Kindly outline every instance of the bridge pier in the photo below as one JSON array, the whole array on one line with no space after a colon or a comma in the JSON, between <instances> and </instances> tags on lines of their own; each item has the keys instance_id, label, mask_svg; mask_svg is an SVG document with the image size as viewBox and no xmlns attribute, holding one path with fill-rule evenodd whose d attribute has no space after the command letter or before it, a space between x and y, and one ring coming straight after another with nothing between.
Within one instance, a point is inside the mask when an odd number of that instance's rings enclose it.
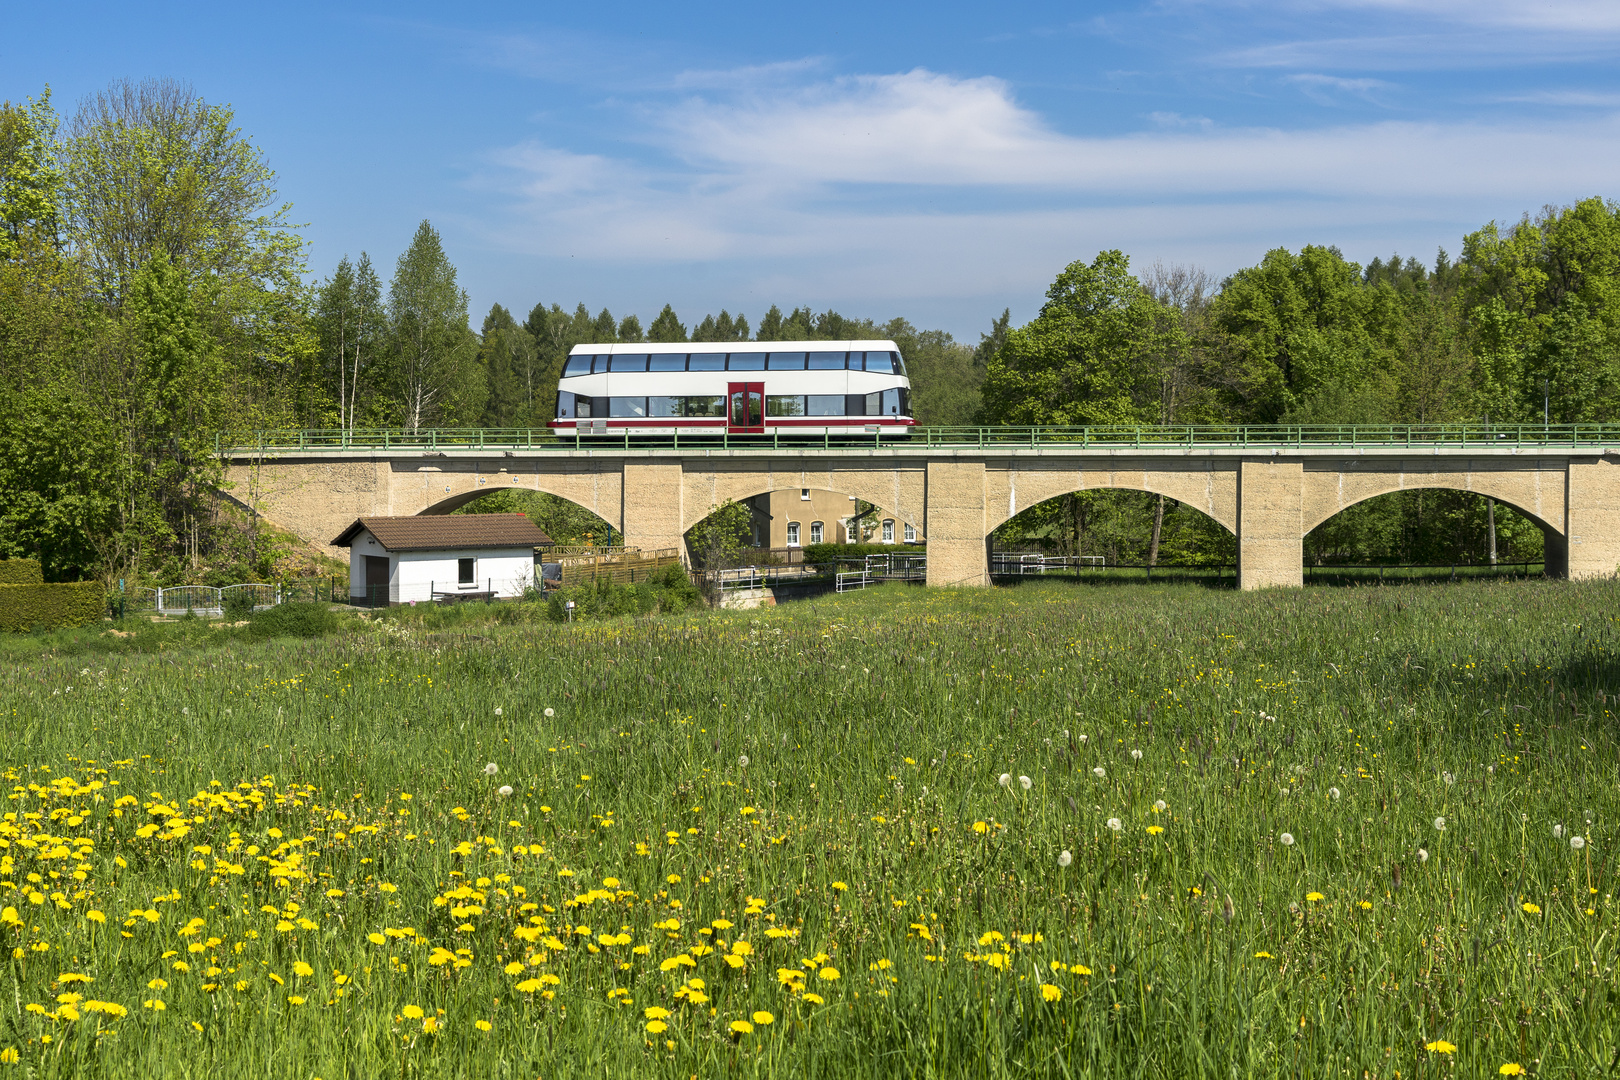
<instances>
[{"instance_id":1,"label":"bridge pier","mask_svg":"<svg viewBox=\"0 0 1620 1080\"><path fill-rule=\"evenodd\" d=\"M624 460L620 529L624 545L644 550L675 549L684 562L686 555L683 527L683 467L680 461Z\"/></svg>"},{"instance_id":2,"label":"bridge pier","mask_svg":"<svg viewBox=\"0 0 1620 1080\"><path fill-rule=\"evenodd\" d=\"M1239 463L1238 490L1238 586L1245 590L1273 587L1299 587L1303 585L1303 532L1304 462L1273 459L1244 460Z\"/></svg>"},{"instance_id":3,"label":"bridge pier","mask_svg":"<svg viewBox=\"0 0 1620 1080\"><path fill-rule=\"evenodd\" d=\"M965 586L980 587L989 585L988 544L986 521L986 473L984 461L928 461L926 469L925 512L928 551L926 582L927 586Z\"/></svg>"}]
</instances>

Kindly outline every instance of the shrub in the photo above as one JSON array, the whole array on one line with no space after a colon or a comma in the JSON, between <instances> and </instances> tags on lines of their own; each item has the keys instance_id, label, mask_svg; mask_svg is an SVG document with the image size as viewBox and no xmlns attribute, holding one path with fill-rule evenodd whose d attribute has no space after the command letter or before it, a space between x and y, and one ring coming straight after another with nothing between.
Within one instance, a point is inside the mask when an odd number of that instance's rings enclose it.
<instances>
[{"instance_id":1,"label":"shrub","mask_svg":"<svg viewBox=\"0 0 1620 1080\"><path fill-rule=\"evenodd\" d=\"M318 637L338 629L340 619L328 604L313 602L288 602L254 613L251 618L248 630L251 636L259 639L275 637Z\"/></svg>"},{"instance_id":2,"label":"shrub","mask_svg":"<svg viewBox=\"0 0 1620 1080\"><path fill-rule=\"evenodd\" d=\"M99 582L52 584L0 584L0 630L15 632L28 632L38 628L50 629L78 626L99 621L105 613L106 601L104 590Z\"/></svg>"},{"instance_id":3,"label":"shrub","mask_svg":"<svg viewBox=\"0 0 1620 1080\"><path fill-rule=\"evenodd\" d=\"M567 621L567 601L574 601L574 618L598 618L651 613L656 610L668 614L678 613L701 603L701 593L680 564L676 563L656 569L645 581L634 584L618 584L604 578L550 594L546 615L553 621Z\"/></svg>"},{"instance_id":4,"label":"shrub","mask_svg":"<svg viewBox=\"0 0 1620 1080\"><path fill-rule=\"evenodd\" d=\"M807 545L804 549L804 562L811 564L862 562L867 555L926 555L926 546L913 544L844 544L824 543Z\"/></svg>"},{"instance_id":5,"label":"shrub","mask_svg":"<svg viewBox=\"0 0 1620 1080\"><path fill-rule=\"evenodd\" d=\"M252 618L255 606L254 597L252 590L241 588L232 590L226 593L222 606L222 614L228 621L239 621Z\"/></svg>"},{"instance_id":6,"label":"shrub","mask_svg":"<svg viewBox=\"0 0 1620 1080\"><path fill-rule=\"evenodd\" d=\"M37 585L43 583L41 564L37 560L27 559L0 560L0 584L9 585Z\"/></svg>"}]
</instances>

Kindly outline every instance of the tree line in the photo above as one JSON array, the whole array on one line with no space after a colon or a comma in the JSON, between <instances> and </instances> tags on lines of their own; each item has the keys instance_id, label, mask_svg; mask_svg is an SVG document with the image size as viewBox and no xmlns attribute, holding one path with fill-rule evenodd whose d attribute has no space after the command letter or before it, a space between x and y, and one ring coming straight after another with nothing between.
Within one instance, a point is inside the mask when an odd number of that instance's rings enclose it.
<instances>
[{"instance_id":1,"label":"tree line","mask_svg":"<svg viewBox=\"0 0 1620 1080\"><path fill-rule=\"evenodd\" d=\"M234 113L173 80L118 81L60 117L49 95L0 106L0 555L39 557L51 579L237 580L270 575L295 551L223 490L215 437L257 428L530 427L550 420L563 359L576 343L888 338L898 342L912 376L914 414L922 424L1348 423L1613 419L1620 385L1620 207L1595 198L1468 234L1455 261L1442 251L1430 267L1400 256L1359 266L1331 246L1278 251L1216 283L1194 268L1156 266L1137 276L1118 250L1070 265L1056 278L1036 318L1016 328L1005 311L974 346L910 323L772 306L756 322L725 309L685 324L669 304L651 318L536 302L521 319L497 303L473 329L466 294L437 231L424 220L386 277L364 251L317 282L307 274L306 246L262 150L236 126ZM1195 513L1130 493L1081 493L1034 509L1002 529L1001 540L1108 553L1121 560L1228 560L1232 539ZM1440 561L1484 552L1492 512L1470 496L1428 491L1375 501L1333 518L1306 542L1313 559ZM1493 521L1504 557L1538 557L1540 533L1531 521L1498 507Z\"/></svg>"}]
</instances>

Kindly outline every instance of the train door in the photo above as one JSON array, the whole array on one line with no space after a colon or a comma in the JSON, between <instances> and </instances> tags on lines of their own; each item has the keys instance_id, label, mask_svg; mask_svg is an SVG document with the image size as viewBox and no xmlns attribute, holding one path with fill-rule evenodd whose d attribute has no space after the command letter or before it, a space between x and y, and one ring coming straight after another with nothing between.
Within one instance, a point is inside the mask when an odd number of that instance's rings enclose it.
<instances>
[{"instance_id":1,"label":"train door","mask_svg":"<svg viewBox=\"0 0 1620 1080\"><path fill-rule=\"evenodd\" d=\"M762 434L764 430L763 422L764 414L763 383L728 383L728 431L732 434Z\"/></svg>"}]
</instances>

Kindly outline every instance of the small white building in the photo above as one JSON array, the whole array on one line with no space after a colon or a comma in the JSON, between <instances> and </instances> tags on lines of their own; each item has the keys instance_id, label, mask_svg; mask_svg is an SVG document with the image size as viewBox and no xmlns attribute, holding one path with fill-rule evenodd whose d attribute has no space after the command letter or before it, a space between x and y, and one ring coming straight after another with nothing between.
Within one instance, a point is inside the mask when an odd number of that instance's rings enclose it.
<instances>
[{"instance_id":1,"label":"small white building","mask_svg":"<svg viewBox=\"0 0 1620 1080\"><path fill-rule=\"evenodd\" d=\"M523 514L470 514L359 518L331 543L350 548L350 596L353 603L377 606L416 602L517 597L536 585L536 550L551 546L552 541Z\"/></svg>"}]
</instances>

